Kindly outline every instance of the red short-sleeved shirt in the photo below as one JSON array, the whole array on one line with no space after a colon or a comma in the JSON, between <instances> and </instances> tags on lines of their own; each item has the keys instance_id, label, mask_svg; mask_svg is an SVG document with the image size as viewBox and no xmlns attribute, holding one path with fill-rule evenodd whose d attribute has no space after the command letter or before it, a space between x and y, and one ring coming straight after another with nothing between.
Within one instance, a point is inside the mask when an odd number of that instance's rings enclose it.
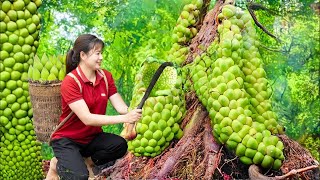
<instances>
[{"instance_id":1,"label":"red short-sleeved shirt","mask_svg":"<svg viewBox=\"0 0 320 180\"><path fill-rule=\"evenodd\" d=\"M62 102L62 114L60 117L60 122L68 116L71 112L69 105L71 103L83 99L86 103L91 113L104 115L106 113L106 109L109 97L118 92L111 74L111 73L106 70L103 70L107 78L108 84L108 90L107 92L105 82L103 76L100 72L96 71L96 80L94 85L87 79L81 70L80 66L71 72L77 77L82 87L82 94L78 85L74 79L70 76L66 76L62 82L61 88ZM96 134L102 132L101 127L95 126L86 126L74 113L69 120L56 132L53 134L52 139L57 139L65 137L73 140L79 143L86 144L90 142L94 138Z\"/></svg>"}]
</instances>

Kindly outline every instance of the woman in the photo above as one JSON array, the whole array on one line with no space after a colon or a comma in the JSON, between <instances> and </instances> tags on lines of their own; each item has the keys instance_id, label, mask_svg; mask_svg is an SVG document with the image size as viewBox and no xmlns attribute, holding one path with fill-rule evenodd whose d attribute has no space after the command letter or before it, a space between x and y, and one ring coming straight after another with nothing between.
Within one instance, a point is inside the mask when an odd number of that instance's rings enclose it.
<instances>
[{"instance_id":1,"label":"woman","mask_svg":"<svg viewBox=\"0 0 320 180\"><path fill-rule=\"evenodd\" d=\"M103 133L101 126L110 124L125 123L133 123L137 121L141 118L141 109L137 109L127 112L128 107L118 93L112 77L111 73L105 70L101 70L102 52L104 45L103 41L93 35L87 34L83 34L78 37L75 42L72 50L68 51L66 62L67 73L71 72L72 75L66 76L61 85L62 105L62 114L59 121L63 121L69 114L70 118L58 129L52 134L51 144L54 152L55 158L52 159L47 179L58 179L58 174L61 179L87 180L92 167L106 164L124 156L127 151L127 143L123 138L114 134L107 133ZM106 110L108 99L120 115L112 116L106 116Z\"/></svg>"}]
</instances>

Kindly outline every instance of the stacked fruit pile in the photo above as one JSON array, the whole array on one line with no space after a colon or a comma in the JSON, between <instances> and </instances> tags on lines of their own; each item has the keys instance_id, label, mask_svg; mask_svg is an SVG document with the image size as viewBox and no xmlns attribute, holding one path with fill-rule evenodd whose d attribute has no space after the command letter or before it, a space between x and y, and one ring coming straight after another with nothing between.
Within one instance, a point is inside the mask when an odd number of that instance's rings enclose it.
<instances>
[{"instance_id":1,"label":"stacked fruit pile","mask_svg":"<svg viewBox=\"0 0 320 180\"><path fill-rule=\"evenodd\" d=\"M168 60L176 63L179 65L183 62L184 62L189 51L189 49L187 45L190 41L198 32L198 31L195 26L197 22L201 7L202 7L203 3L201 0L196 0L194 3L188 4L184 6L182 11L177 21L177 23L173 31L173 36L172 34L173 41L174 43L172 47L169 51Z\"/></svg>"},{"instance_id":2,"label":"stacked fruit pile","mask_svg":"<svg viewBox=\"0 0 320 180\"><path fill-rule=\"evenodd\" d=\"M283 143L275 136L270 134L282 132L282 127L278 125L274 114L271 110L270 94L271 90L268 89L266 76L257 47L256 33L253 26L250 14L241 10L241 9L231 5L225 5L218 17L222 23L218 27L219 36L217 36L214 42L208 47L207 52L195 58L190 70L192 79L196 93L199 98L208 111L212 122L213 132L215 137L220 143L225 144L228 149L233 150L243 163L248 164L259 164L265 168L270 168L279 169L284 158L283 151Z\"/></svg>"},{"instance_id":3,"label":"stacked fruit pile","mask_svg":"<svg viewBox=\"0 0 320 180\"><path fill-rule=\"evenodd\" d=\"M182 89L181 79L178 78L178 74L176 69L172 67L167 67L162 73L152 91L149 97L146 101L143 107L143 111L141 120L137 124L136 128L137 136L134 140L128 142L128 147L129 151L133 152L135 156L149 156L153 157L161 153L169 144L173 138L181 139L183 132L180 128L179 124L183 117L186 111L184 97ZM158 62L150 62L146 61L143 65L140 71L136 76L136 84L134 89L132 102L130 104L130 108L136 108L148 86L154 73L160 65Z\"/></svg>"},{"instance_id":4,"label":"stacked fruit pile","mask_svg":"<svg viewBox=\"0 0 320 180\"><path fill-rule=\"evenodd\" d=\"M39 144L36 140L31 119L33 115L30 100L28 89L28 76L27 71L38 46L38 42L40 25L40 17L36 10L41 4L41 0L26 0L6 1L0 1L1 10L0 13L0 41L1 45L0 58L0 88L1 92L0 97L0 134L1 138L0 147L0 179L42 179L42 175L40 150L41 148Z\"/></svg>"},{"instance_id":5,"label":"stacked fruit pile","mask_svg":"<svg viewBox=\"0 0 320 180\"><path fill-rule=\"evenodd\" d=\"M66 74L65 62L65 58L62 57L64 56L50 56L49 59L45 53L40 60L38 56L36 54L34 57L33 66L31 65L29 66L28 75L29 79L33 81L38 81L42 82L59 80L63 80Z\"/></svg>"}]
</instances>

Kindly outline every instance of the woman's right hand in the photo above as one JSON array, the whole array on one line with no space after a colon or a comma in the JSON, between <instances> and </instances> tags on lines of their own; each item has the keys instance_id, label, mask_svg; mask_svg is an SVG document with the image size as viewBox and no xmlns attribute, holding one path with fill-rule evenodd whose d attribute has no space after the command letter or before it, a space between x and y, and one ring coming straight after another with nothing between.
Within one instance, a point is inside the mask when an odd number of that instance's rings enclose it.
<instances>
[{"instance_id":1,"label":"woman's right hand","mask_svg":"<svg viewBox=\"0 0 320 180\"><path fill-rule=\"evenodd\" d=\"M141 118L142 114L142 109L134 109L132 110L125 115L126 117L126 122L129 123L133 123L137 121Z\"/></svg>"}]
</instances>

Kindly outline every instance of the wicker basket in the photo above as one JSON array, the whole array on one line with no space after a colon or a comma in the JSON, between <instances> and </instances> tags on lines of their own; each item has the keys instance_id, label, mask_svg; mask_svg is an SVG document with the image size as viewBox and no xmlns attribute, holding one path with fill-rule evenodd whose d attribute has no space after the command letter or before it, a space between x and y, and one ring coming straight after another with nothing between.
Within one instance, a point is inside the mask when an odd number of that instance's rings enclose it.
<instances>
[{"instance_id":1,"label":"wicker basket","mask_svg":"<svg viewBox=\"0 0 320 180\"><path fill-rule=\"evenodd\" d=\"M49 142L50 135L55 129L58 124L61 113L61 96L60 92L61 82L56 83L44 84L29 81L29 92L33 110L33 123L38 141L43 142Z\"/></svg>"}]
</instances>

